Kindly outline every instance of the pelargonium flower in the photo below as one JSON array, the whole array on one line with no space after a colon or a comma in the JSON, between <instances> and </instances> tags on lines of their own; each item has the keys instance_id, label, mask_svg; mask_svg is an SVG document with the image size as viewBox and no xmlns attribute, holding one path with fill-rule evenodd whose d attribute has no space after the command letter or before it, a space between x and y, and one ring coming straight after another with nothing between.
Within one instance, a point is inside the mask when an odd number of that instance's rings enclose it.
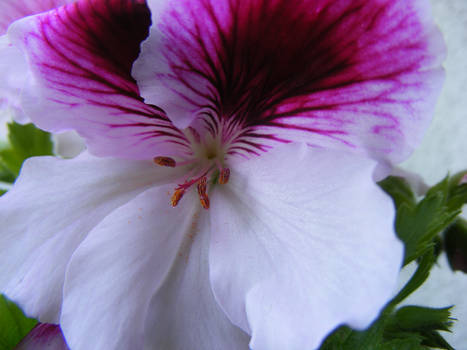
<instances>
[{"instance_id":1,"label":"pelargonium flower","mask_svg":"<svg viewBox=\"0 0 467 350\"><path fill-rule=\"evenodd\" d=\"M428 1L416 0L273 0L151 0L80 0L61 8L13 23L8 39L25 53L34 79L23 90L22 108L37 125L52 132L74 129L85 138L90 152L71 160L39 158L28 159L14 188L1 198L0 290L42 322L60 323L70 349L314 349L340 323L362 330L369 325L392 295L403 253L393 228L394 206L373 181L375 166L404 160L420 139L428 123L442 79L443 42L431 19Z\"/></svg>"}]
</instances>

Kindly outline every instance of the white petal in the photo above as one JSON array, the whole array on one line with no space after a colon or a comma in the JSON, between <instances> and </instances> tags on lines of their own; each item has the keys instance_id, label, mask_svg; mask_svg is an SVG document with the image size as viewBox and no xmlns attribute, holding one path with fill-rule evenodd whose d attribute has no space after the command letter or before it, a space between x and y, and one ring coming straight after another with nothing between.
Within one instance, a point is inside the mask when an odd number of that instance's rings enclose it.
<instances>
[{"instance_id":1,"label":"white petal","mask_svg":"<svg viewBox=\"0 0 467 350\"><path fill-rule=\"evenodd\" d=\"M14 118L20 122L26 122L28 119L20 106L20 96L22 89L25 85L29 77L29 69L25 58L20 49L12 45L11 44L7 35L0 36L0 75L2 78L0 81L0 109L12 112Z\"/></svg>"},{"instance_id":2,"label":"white petal","mask_svg":"<svg viewBox=\"0 0 467 350\"><path fill-rule=\"evenodd\" d=\"M208 254L209 242L209 221L207 215L202 215L199 219L195 218L188 234L182 244L169 276L153 298L146 327L147 340L146 349L159 349L182 350L191 349L214 350L244 350L248 349L249 336L231 323L217 303L212 292L209 279Z\"/></svg>"},{"instance_id":3,"label":"white petal","mask_svg":"<svg viewBox=\"0 0 467 350\"><path fill-rule=\"evenodd\" d=\"M28 315L38 317L44 322L58 323L62 294L62 288L66 266L73 252L90 230L100 222L106 215L155 183L164 183L172 179L168 170L156 167L151 162L93 158L85 154L71 160L63 160L50 157L33 158L26 161L20 176L12 190L0 198L0 220L2 224L0 238L0 264L2 271L0 275L0 291L20 304Z\"/></svg>"},{"instance_id":4,"label":"white petal","mask_svg":"<svg viewBox=\"0 0 467 350\"><path fill-rule=\"evenodd\" d=\"M170 187L161 187L144 193L110 215L92 232L75 253L68 269L64 293L64 304L61 323L67 341L72 349L142 349L146 327L150 340L158 343L149 343L150 349L225 349L224 347L212 348L202 346L202 341L210 342L210 336L199 317L206 316L217 322L216 314L199 314L198 310L214 311L221 314L231 329L235 329L218 309L212 296L208 300L211 304L205 305L205 296L202 292L209 288L206 271L203 279L199 281L199 258L196 247L201 239L197 237L191 249L191 242L194 238L199 205L195 205L194 193L187 194L175 209L168 205ZM190 275L190 284L174 283L181 275L183 281L184 272ZM195 340L190 334L199 334L202 330L207 332ZM215 332L217 324L210 322L211 331ZM144 327L148 316L150 326ZM159 292L152 298L159 287ZM193 256L190 251L196 252Z\"/></svg>"},{"instance_id":5,"label":"white petal","mask_svg":"<svg viewBox=\"0 0 467 350\"><path fill-rule=\"evenodd\" d=\"M394 209L391 201L371 179L375 165L373 161L348 154L309 148L290 143L254 160L234 165L229 185L217 187L211 199L212 237L210 256L211 278L215 296L233 322L252 334L251 347L256 350L273 350L277 349L298 350L317 348L327 334L339 325L344 323L359 329L367 327L377 316L394 291L402 259L402 244L396 237L393 229Z\"/></svg>"}]
</instances>

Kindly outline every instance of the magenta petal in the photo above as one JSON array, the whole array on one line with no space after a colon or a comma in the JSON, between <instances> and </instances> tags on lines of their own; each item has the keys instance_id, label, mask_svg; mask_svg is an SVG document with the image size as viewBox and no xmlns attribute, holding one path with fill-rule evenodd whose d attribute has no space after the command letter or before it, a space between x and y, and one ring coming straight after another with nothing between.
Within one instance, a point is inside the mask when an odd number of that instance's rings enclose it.
<instances>
[{"instance_id":1,"label":"magenta petal","mask_svg":"<svg viewBox=\"0 0 467 350\"><path fill-rule=\"evenodd\" d=\"M74 0L2 0L0 3L0 35L5 33L9 25L16 20L27 16L43 12L63 5Z\"/></svg>"},{"instance_id":2,"label":"magenta petal","mask_svg":"<svg viewBox=\"0 0 467 350\"><path fill-rule=\"evenodd\" d=\"M69 350L62 333L59 325L43 323L35 326L28 334L15 348L15 350Z\"/></svg>"},{"instance_id":3,"label":"magenta petal","mask_svg":"<svg viewBox=\"0 0 467 350\"><path fill-rule=\"evenodd\" d=\"M23 108L32 120L42 128L53 132L74 129L87 139L90 151L97 155L136 158L149 158L158 153L169 154L163 147L169 148L171 142L185 144L185 138L172 125L160 109L144 104L135 82L130 74L131 67L139 52L140 42L147 36L150 23L150 14L144 0L82 0L52 11L16 22L9 32L12 42L26 51L35 80L23 91Z\"/></svg>"},{"instance_id":4,"label":"magenta petal","mask_svg":"<svg viewBox=\"0 0 467 350\"><path fill-rule=\"evenodd\" d=\"M144 44L141 59L135 66L135 75L145 98L166 110L174 121L183 120L201 110L210 110L223 119L234 118L249 130L251 139L266 144L276 141L303 141L316 146L330 148L349 148L369 154L374 158L395 161L403 160L419 141L429 122L444 75L440 65L444 55L444 43L431 18L429 0L191 0L171 1L164 10L160 10L160 0L149 1L154 21L159 20L158 29L151 32L148 42ZM165 86L172 90L172 98L158 93ZM152 62L167 62L161 65L150 66Z\"/></svg>"}]
</instances>

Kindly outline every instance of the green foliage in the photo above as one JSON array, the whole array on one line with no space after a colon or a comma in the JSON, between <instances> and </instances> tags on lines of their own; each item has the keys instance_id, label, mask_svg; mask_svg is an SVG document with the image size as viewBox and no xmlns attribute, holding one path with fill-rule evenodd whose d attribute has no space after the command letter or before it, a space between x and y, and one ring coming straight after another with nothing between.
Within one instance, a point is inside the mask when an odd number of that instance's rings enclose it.
<instances>
[{"instance_id":1,"label":"green foliage","mask_svg":"<svg viewBox=\"0 0 467 350\"><path fill-rule=\"evenodd\" d=\"M417 269L410 279L406 284L391 302L390 305L395 306L404 300L411 294L421 286L427 279L429 277L430 271L435 262L435 256L433 250L429 250L419 261Z\"/></svg>"},{"instance_id":2,"label":"green foliage","mask_svg":"<svg viewBox=\"0 0 467 350\"><path fill-rule=\"evenodd\" d=\"M390 304L382 313L377 321L365 331L355 331L345 326L339 328L325 340L320 350L423 350L434 348L450 350L454 350L444 339L439 333L438 330L448 331L453 322L450 316L450 308L445 308L439 309L414 306L406 306L394 311Z\"/></svg>"},{"instance_id":3,"label":"green foliage","mask_svg":"<svg viewBox=\"0 0 467 350\"><path fill-rule=\"evenodd\" d=\"M0 158L0 182L2 182L13 183L15 179L15 174L10 171L1 161L1 155ZM0 149L0 153L4 150Z\"/></svg>"},{"instance_id":4,"label":"green foliage","mask_svg":"<svg viewBox=\"0 0 467 350\"><path fill-rule=\"evenodd\" d=\"M37 321L26 317L18 307L12 302L6 299L4 296L0 295L0 350L6 350L13 349L24 336L28 334L31 329L37 324Z\"/></svg>"},{"instance_id":5,"label":"green foliage","mask_svg":"<svg viewBox=\"0 0 467 350\"><path fill-rule=\"evenodd\" d=\"M392 176L390 176L380 182L379 181L379 186L387 193L391 196L397 209L404 203L410 206L416 205L416 199L414 194L412 190L404 178Z\"/></svg>"},{"instance_id":6,"label":"green foliage","mask_svg":"<svg viewBox=\"0 0 467 350\"><path fill-rule=\"evenodd\" d=\"M9 145L0 148L0 181L9 182L13 182L18 175L24 160L32 156L53 155L53 145L50 134L37 128L32 124L23 125L13 122L8 124L8 135Z\"/></svg>"},{"instance_id":7,"label":"green foliage","mask_svg":"<svg viewBox=\"0 0 467 350\"><path fill-rule=\"evenodd\" d=\"M452 325L452 321L450 318L450 311L451 307L441 308L430 308L418 306L405 306L396 311L387 326L386 331L391 332L438 330L448 331Z\"/></svg>"},{"instance_id":8,"label":"green foliage","mask_svg":"<svg viewBox=\"0 0 467 350\"><path fill-rule=\"evenodd\" d=\"M467 200L467 184L458 185L459 180L457 175L452 178L447 177L428 191L423 199L417 203L413 194L406 182L399 178L390 177L380 183L381 187L393 198L397 211L395 228L398 235L405 245L405 254L404 265L405 265L419 258L435 246L435 239L441 231L447 228L455 219L461 211L461 207Z\"/></svg>"},{"instance_id":9,"label":"green foliage","mask_svg":"<svg viewBox=\"0 0 467 350\"><path fill-rule=\"evenodd\" d=\"M459 218L456 222L447 228L444 233L444 247L451 267L453 271L460 270L467 274L467 221Z\"/></svg>"}]
</instances>

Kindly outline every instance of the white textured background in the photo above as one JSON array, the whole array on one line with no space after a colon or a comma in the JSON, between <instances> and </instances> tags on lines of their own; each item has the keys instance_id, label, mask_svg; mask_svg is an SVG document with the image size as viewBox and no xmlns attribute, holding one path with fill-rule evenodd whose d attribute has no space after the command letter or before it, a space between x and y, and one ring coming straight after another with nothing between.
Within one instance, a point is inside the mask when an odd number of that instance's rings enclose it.
<instances>
[{"instance_id":1,"label":"white textured background","mask_svg":"<svg viewBox=\"0 0 467 350\"><path fill-rule=\"evenodd\" d=\"M446 81L437 108L434 120L421 145L408 161L404 162L404 167L422 175L426 182L431 185L442 179L448 171L453 173L467 168L467 0L432 0L433 12L435 18L443 33L448 49L447 59L445 63L446 75ZM407 304L418 304L436 307L456 305L452 316L458 319L453 329L453 334L444 334L456 350L467 350L467 275L460 272L453 273L449 269L446 259L442 256L437 267L433 270L429 279L423 287L407 299ZM406 279L409 271L402 275ZM464 209L465 218L467 213Z\"/></svg>"}]
</instances>

